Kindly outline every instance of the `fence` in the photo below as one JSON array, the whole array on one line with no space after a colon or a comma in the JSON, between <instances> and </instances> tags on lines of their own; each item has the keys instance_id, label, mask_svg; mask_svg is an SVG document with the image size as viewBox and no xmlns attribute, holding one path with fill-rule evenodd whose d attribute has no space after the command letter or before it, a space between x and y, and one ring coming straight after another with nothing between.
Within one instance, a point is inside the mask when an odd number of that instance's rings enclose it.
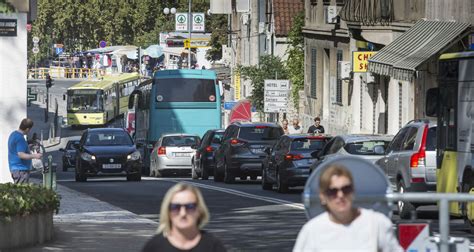
<instances>
[{"instance_id":1,"label":"fence","mask_svg":"<svg viewBox=\"0 0 474 252\"><path fill-rule=\"evenodd\" d=\"M99 69L77 68L52 67L51 67L49 68L32 68L28 70L28 79L45 79L48 74L53 78L59 79L64 78L88 78L88 79L100 77L105 75L107 73L103 70Z\"/></svg>"}]
</instances>

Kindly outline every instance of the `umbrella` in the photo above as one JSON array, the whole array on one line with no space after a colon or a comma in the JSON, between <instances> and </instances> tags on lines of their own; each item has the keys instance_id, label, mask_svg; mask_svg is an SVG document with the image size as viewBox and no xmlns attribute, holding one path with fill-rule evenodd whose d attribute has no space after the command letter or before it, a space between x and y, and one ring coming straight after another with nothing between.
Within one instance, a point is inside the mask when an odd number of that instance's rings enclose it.
<instances>
[{"instance_id":1,"label":"umbrella","mask_svg":"<svg viewBox=\"0 0 474 252\"><path fill-rule=\"evenodd\" d=\"M143 55L147 55L151 57L152 58L158 58L162 56L163 54L163 48L161 46L157 45L150 45L149 47L145 49Z\"/></svg>"},{"instance_id":2,"label":"umbrella","mask_svg":"<svg viewBox=\"0 0 474 252\"><path fill-rule=\"evenodd\" d=\"M239 121L251 121L251 102L248 100L241 100L233 107L230 113L230 123L236 122Z\"/></svg>"}]
</instances>

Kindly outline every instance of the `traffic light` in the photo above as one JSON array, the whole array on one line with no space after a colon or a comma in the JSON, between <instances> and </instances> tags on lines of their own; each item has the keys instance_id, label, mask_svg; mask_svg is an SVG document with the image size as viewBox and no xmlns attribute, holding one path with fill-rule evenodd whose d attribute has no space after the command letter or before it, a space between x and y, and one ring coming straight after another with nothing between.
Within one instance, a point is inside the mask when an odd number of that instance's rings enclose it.
<instances>
[{"instance_id":1,"label":"traffic light","mask_svg":"<svg viewBox=\"0 0 474 252\"><path fill-rule=\"evenodd\" d=\"M47 75L46 76L46 88L50 88L54 85L54 81L49 74Z\"/></svg>"}]
</instances>

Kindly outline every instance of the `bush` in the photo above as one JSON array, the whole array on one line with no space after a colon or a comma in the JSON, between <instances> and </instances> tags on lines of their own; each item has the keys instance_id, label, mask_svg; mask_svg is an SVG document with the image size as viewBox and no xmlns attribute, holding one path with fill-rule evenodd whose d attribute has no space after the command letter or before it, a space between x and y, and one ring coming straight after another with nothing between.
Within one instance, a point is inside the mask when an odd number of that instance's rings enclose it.
<instances>
[{"instance_id":1,"label":"bush","mask_svg":"<svg viewBox=\"0 0 474 252\"><path fill-rule=\"evenodd\" d=\"M23 216L36 213L44 213L50 211L58 212L60 203L60 197L55 191L44 188L38 185L30 184L21 185L8 183L6 184L0 184L0 220L9 219L15 216Z\"/></svg>"}]
</instances>

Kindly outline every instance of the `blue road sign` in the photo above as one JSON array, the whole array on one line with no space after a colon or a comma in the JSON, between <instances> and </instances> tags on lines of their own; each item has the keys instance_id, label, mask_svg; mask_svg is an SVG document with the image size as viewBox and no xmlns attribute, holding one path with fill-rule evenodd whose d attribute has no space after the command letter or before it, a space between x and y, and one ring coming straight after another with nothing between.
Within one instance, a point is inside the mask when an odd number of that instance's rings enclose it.
<instances>
[{"instance_id":1,"label":"blue road sign","mask_svg":"<svg viewBox=\"0 0 474 252\"><path fill-rule=\"evenodd\" d=\"M100 41L99 46L101 48L107 47L105 46L107 45L106 41L102 41L104 40Z\"/></svg>"},{"instance_id":2,"label":"blue road sign","mask_svg":"<svg viewBox=\"0 0 474 252\"><path fill-rule=\"evenodd\" d=\"M238 103L235 101L231 101L233 102L224 102L224 109L226 110L230 110ZM256 108L253 106L252 105L251 112L256 112Z\"/></svg>"},{"instance_id":3,"label":"blue road sign","mask_svg":"<svg viewBox=\"0 0 474 252\"><path fill-rule=\"evenodd\" d=\"M55 52L58 56L59 55L63 53L63 48L55 48Z\"/></svg>"}]
</instances>

